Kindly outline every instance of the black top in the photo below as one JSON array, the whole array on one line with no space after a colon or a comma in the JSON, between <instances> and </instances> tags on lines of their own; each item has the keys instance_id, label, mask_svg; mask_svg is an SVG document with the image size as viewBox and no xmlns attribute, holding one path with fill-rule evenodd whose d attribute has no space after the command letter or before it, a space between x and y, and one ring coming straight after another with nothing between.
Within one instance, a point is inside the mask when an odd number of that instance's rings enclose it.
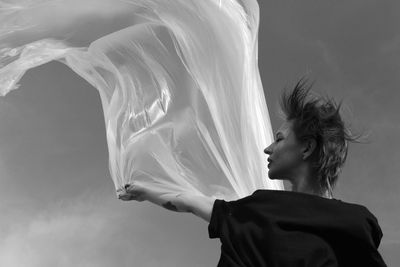
<instances>
[{"instance_id":1,"label":"black top","mask_svg":"<svg viewBox=\"0 0 400 267\"><path fill-rule=\"evenodd\" d=\"M263 267L308 266L312 267L327 266L353 267L358 266L379 267L386 266L377 249L382 237L382 232L375 216L365 207L360 205L347 203L340 200L323 198L319 196L296 192L272 190L257 190L250 196L234 201L226 201L217 199L214 204L208 229L210 238L220 238L221 244L221 257L217 267Z\"/></svg>"}]
</instances>

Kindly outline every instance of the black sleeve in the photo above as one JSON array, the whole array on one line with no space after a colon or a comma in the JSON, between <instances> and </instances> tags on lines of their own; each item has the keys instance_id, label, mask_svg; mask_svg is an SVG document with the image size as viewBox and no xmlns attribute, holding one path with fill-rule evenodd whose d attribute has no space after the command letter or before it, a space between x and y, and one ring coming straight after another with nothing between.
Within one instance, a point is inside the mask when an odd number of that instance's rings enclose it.
<instances>
[{"instance_id":1,"label":"black sleeve","mask_svg":"<svg viewBox=\"0 0 400 267\"><path fill-rule=\"evenodd\" d=\"M261 265L257 265L247 264L251 261L247 258L253 253L249 252L249 247L244 240L248 240L250 238L242 238L247 235L247 228L241 218L243 218L242 214L242 210L247 208L246 202L246 198L235 201L225 201L219 199L215 200L208 228L209 236L211 238L219 238L221 242L221 257L218 266L240 267L245 266L263 266Z\"/></svg>"},{"instance_id":2,"label":"black sleeve","mask_svg":"<svg viewBox=\"0 0 400 267\"><path fill-rule=\"evenodd\" d=\"M252 202L254 202L254 193L251 195L237 200L231 201L227 201L220 199L216 199L213 206L210 221L208 228L209 238L221 238L223 234L226 234L240 225L243 218L243 209L250 208ZM235 214L235 210L237 211Z\"/></svg>"},{"instance_id":3,"label":"black sleeve","mask_svg":"<svg viewBox=\"0 0 400 267\"><path fill-rule=\"evenodd\" d=\"M229 210L225 201L220 199L216 199L213 206L212 211L210 222L208 227L209 237L210 238L219 238L220 236L220 231L221 227L220 227L229 212L228 210Z\"/></svg>"}]
</instances>

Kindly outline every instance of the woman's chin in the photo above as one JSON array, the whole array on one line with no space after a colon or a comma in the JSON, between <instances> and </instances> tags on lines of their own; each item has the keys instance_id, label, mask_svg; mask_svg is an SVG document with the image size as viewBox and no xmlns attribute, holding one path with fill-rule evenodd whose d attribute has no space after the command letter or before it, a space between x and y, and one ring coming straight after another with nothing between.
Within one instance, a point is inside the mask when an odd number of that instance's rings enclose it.
<instances>
[{"instance_id":1,"label":"woman's chin","mask_svg":"<svg viewBox=\"0 0 400 267\"><path fill-rule=\"evenodd\" d=\"M269 179L273 180L277 179L276 178L273 172L272 173L270 169L268 172L268 175Z\"/></svg>"},{"instance_id":2,"label":"woman's chin","mask_svg":"<svg viewBox=\"0 0 400 267\"><path fill-rule=\"evenodd\" d=\"M283 177L282 176L273 171L269 170L268 173L268 175L269 179L274 180L285 180L279 177Z\"/></svg>"}]
</instances>

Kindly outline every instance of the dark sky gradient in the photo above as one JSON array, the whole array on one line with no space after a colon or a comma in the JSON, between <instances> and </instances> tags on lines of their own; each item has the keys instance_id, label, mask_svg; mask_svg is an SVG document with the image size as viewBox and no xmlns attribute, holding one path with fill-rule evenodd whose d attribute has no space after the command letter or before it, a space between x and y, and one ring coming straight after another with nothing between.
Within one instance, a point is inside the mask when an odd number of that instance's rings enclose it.
<instances>
[{"instance_id":1,"label":"dark sky gradient","mask_svg":"<svg viewBox=\"0 0 400 267\"><path fill-rule=\"evenodd\" d=\"M96 90L61 63L54 62L29 71L21 81L21 88L0 99L0 211L2 215L0 222L0 266L175 266L216 266L219 256L219 241L208 239L207 224L190 214L173 213L148 203L122 202L116 199L108 168L108 155L103 115L100 98ZM398 177L400 170L400 121L398 104L400 99L400 1L363 0L355 1L280 0L276 1L260 1L259 66L272 123L273 129L277 130L281 122L277 114L278 100L283 88L290 87L302 76L306 74L315 81L314 90L343 101L343 115L355 132L369 133L368 144L350 144L348 159L334 194L335 198L367 206L377 217L384 233L380 250L389 266L400 266L400 181Z\"/></svg>"}]
</instances>

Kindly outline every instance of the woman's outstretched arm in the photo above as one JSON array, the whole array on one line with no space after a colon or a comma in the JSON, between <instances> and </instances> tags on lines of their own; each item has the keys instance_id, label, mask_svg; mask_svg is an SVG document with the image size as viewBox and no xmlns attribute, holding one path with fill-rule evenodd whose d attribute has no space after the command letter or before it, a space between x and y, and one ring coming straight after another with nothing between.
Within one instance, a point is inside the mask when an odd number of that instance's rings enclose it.
<instances>
[{"instance_id":1,"label":"woman's outstretched arm","mask_svg":"<svg viewBox=\"0 0 400 267\"><path fill-rule=\"evenodd\" d=\"M144 201L149 201L155 204L163 207L169 210L179 212L190 212L203 219L208 222L210 221L212 211L215 198L205 196L201 195L195 195L187 193L168 193L146 188L137 184L127 185L124 188L117 191L119 199L129 201L129 200Z\"/></svg>"}]
</instances>

